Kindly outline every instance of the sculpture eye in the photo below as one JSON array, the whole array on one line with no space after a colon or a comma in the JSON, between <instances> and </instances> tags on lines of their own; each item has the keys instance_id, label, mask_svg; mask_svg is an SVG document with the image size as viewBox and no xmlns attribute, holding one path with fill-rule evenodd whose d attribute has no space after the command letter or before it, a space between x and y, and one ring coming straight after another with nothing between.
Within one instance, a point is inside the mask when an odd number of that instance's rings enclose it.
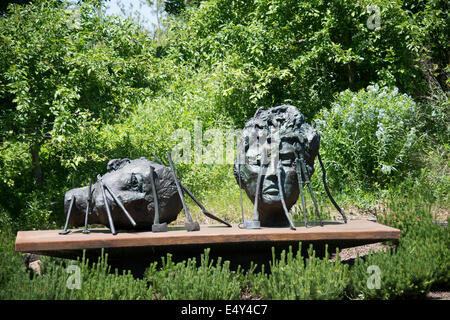
<instances>
[{"instance_id":1,"label":"sculpture eye","mask_svg":"<svg viewBox=\"0 0 450 320\"><path fill-rule=\"evenodd\" d=\"M290 154L280 154L280 160L282 165L285 166L291 166L293 163L294 159L292 155Z\"/></svg>"},{"instance_id":2,"label":"sculpture eye","mask_svg":"<svg viewBox=\"0 0 450 320\"><path fill-rule=\"evenodd\" d=\"M130 188L135 191L141 191L142 189L142 179L140 175L133 173L131 174L130 183Z\"/></svg>"}]
</instances>

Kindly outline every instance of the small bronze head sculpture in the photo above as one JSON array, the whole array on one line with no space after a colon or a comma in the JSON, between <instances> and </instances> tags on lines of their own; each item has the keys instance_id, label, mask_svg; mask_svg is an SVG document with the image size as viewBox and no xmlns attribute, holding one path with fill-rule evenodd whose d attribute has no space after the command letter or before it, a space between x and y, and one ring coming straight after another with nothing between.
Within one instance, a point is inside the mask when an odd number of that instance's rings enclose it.
<instances>
[{"instance_id":1,"label":"small bronze head sculpture","mask_svg":"<svg viewBox=\"0 0 450 320\"><path fill-rule=\"evenodd\" d=\"M295 203L300 194L304 208L303 185L307 185L320 218L316 203L309 184L310 179L314 171L314 161L318 156L323 169L319 154L320 138L318 133L312 126L305 122L304 116L293 105L283 105L268 109L260 108L244 127L238 148L238 155L235 160L234 175L254 204L254 221L259 221L261 226L285 226L290 225L293 230L295 227L288 212ZM306 216L304 222L307 226Z\"/></svg>"},{"instance_id":2,"label":"small bronze head sculpture","mask_svg":"<svg viewBox=\"0 0 450 320\"><path fill-rule=\"evenodd\" d=\"M66 234L68 224L77 227L85 225L85 233L88 233L87 224L101 224L110 228L112 233L116 234L115 228L126 230L151 230L155 232L167 231L167 224L175 220L183 207L187 218L185 226L188 231L195 231L200 229L199 224L193 221L185 204L183 191L187 193L199 206L204 214L213 219L230 226L228 223L208 212L186 187L178 180L169 152L168 154L170 167L165 166L157 157L158 164L143 157L134 160L126 159L115 159L108 162L106 175L97 175L98 181L93 185L70 190L65 194L64 205L67 216L66 224L61 234Z\"/></svg>"},{"instance_id":3,"label":"small bronze head sculpture","mask_svg":"<svg viewBox=\"0 0 450 320\"><path fill-rule=\"evenodd\" d=\"M102 183L110 188L113 194L106 192L109 209L113 219L115 227L119 229L150 229L153 223L155 212L155 203L153 199L150 170L153 166L158 197L160 218L161 223L169 223L175 220L182 208L182 204L178 195L175 183L169 168L143 158L133 160L127 159L116 159L109 161L106 174L101 177ZM84 226L85 215L89 194L89 186L69 190L65 196L65 212L67 213L72 197L75 197L69 224L75 227ZM109 227L109 223L102 191L99 181L91 187L92 198L91 203L92 213L88 219L88 224L101 224ZM111 194L118 196L123 205L135 222L135 226L130 222Z\"/></svg>"}]
</instances>

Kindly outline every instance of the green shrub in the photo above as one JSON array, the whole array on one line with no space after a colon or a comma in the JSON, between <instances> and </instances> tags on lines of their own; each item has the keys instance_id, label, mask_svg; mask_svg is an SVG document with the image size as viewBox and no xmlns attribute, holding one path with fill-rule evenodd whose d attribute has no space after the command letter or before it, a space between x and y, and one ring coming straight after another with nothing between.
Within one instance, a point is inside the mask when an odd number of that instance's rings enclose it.
<instances>
[{"instance_id":1,"label":"green shrub","mask_svg":"<svg viewBox=\"0 0 450 320\"><path fill-rule=\"evenodd\" d=\"M415 154L420 145L420 138L414 125L416 108L416 104L409 96L400 94L396 88L392 89L375 85L356 92L347 90L339 94L329 110L322 110L316 120L317 127L321 134L321 151L325 162L329 168L330 181L336 185L346 182L358 185L362 182L369 185L385 183L401 177L415 166Z\"/></svg>"},{"instance_id":2,"label":"green shrub","mask_svg":"<svg viewBox=\"0 0 450 320\"><path fill-rule=\"evenodd\" d=\"M430 142L448 146L448 142L450 139L450 104L448 92L441 89L433 89L428 95L425 100L421 102L419 106L420 118L420 130L426 134ZM432 148L435 146L429 146Z\"/></svg>"},{"instance_id":3,"label":"green shrub","mask_svg":"<svg viewBox=\"0 0 450 320\"><path fill-rule=\"evenodd\" d=\"M13 237L10 231L3 229L4 227L3 225L0 231L0 299L4 299L8 298L5 293L5 289L10 283L13 276L17 277L21 277L25 278L27 275L25 271L24 264L22 259L20 255L14 252L14 242L12 241Z\"/></svg>"},{"instance_id":4,"label":"green shrub","mask_svg":"<svg viewBox=\"0 0 450 320\"><path fill-rule=\"evenodd\" d=\"M50 260L43 263L41 275L31 274L25 270L22 262L21 267L19 262L21 255L15 254L11 251L7 254L14 257L14 270L6 269L7 279L2 279L0 295L0 299L35 300L75 300L79 299L84 300L94 299L103 300L126 300L149 299L153 298L152 289L147 287L147 283L144 280L134 279L130 272L119 274L117 270L113 273L109 272L111 267L107 265L107 255L102 255L96 263L89 267L89 261L83 258L80 262L71 263L80 269L75 270L64 260L56 261ZM70 277L75 274L75 272L79 272L80 277L79 288L69 286L75 284Z\"/></svg>"},{"instance_id":5,"label":"green shrub","mask_svg":"<svg viewBox=\"0 0 450 320\"><path fill-rule=\"evenodd\" d=\"M231 271L229 261L222 262L221 258L218 259L215 265L213 265L213 260L210 260L209 255L210 250L207 248L201 256L200 264L197 268L197 263L195 257L179 263L174 263L169 253L165 259L163 256L161 269L159 271L156 263L152 263L146 271L145 279L150 282L161 299L166 299L175 300L179 299L184 300L202 300L219 299L224 300L239 299L242 288L242 272L239 267L236 272Z\"/></svg>"},{"instance_id":6,"label":"green shrub","mask_svg":"<svg viewBox=\"0 0 450 320\"><path fill-rule=\"evenodd\" d=\"M359 257L350 271L352 275L348 291L350 297L368 299L401 299L424 298L433 286L448 286L450 278L449 268L450 264L449 243L448 231L441 231L441 236L436 236L436 231L431 228L422 228L413 235L409 235L401 241L400 245L397 249L387 250L387 252L378 252L365 257L365 261ZM376 266L380 272L380 288L372 288L368 287L369 266Z\"/></svg>"},{"instance_id":7,"label":"green shrub","mask_svg":"<svg viewBox=\"0 0 450 320\"><path fill-rule=\"evenodd\" d=\"M450 230L436 222L431 210L431 205L427 198L421 198L425 195L419 193L406 195L394 194L387 204L387 209L377 216L378 222L401 230L401 236L396 249L380 252L368 256L364 259L358 258L351 270L352 275L349 287L349 295L355 298L358 297L368 299L396 299L419 298L425 297L432 287L441 288L448 288L450 284ZM381 273L380 289L368 289L366 282L368 277L367 270L368 266L377 266Z\"/></svg>"},{"instance_id":8,"label":"green shrub","mask_svg":"<svg viewBox=\"0 0 450 320\"><path fill-rule=\"evenodd\" d=\"M341 264L339 257L333 261L329 260L328 252L323 259L316 258L314 249L313 251L311 246L308 251L308 258L304 259L301 254L301 245L295 257L290 246L288 253L284 249L281 254L280 259L276 259L273 250L273 259L270 265L270 273L266 274L264 270L259 274L254 275L250 277L250 289L253 295L260 295L265 299L290 299L288 300L305 299L342 299L345 291L348 280L347 278L348 266Z\"/></svg>"},{"instance_id":9,"label":"green shrub","mask_svg":"<svg viewBox=\"0 0 450 320\"><path fill-rule=\"evenodd\" d=\"M223 111L229 114L237 124L243 125L246 118L256 110L258 105L271 106L288 101L299 106L307 119L311 119L320 109L329 105L334 93L350 88L358 90L375 81L397 86L409 94L423 95L426 88L426 81L433 78L423 72L425 62L432 61L436 73L442 73L444 80L447 61L445 47L439 44L448 42L448 23L445 12L446 8L442 2L405 3L382 0L370 4L366 1L337 1L331 5L325 2L247 0L243 1L208 0L185 11L181 17L169 20L166 29L167 37L162 45L168 57L173 58L176 64L185 64L209 68L211 73L221 73L226 86L223 90ZM373 14L368 12L368 6L376 6L381 17L381 28L370 28L367 23Z\"/></svg>"}]
</instances>

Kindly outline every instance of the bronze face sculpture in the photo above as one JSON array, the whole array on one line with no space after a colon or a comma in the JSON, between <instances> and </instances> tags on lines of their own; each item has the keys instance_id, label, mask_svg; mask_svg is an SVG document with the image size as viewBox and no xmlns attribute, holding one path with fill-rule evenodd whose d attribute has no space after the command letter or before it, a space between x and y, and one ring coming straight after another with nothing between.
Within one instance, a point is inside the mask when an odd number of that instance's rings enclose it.
<instances>
[{"instance_id":1,"label":"bronze face sculpture","mask_svg":"<svg viewBox=\"0 0 450 320\"><path fill-rule=\"evenodd\" d=\"M262 226L289 226L295 230L294 224L289 214L289 210L296 202L300 194L305 218L305 225L307 226L303 193L303 186L307 185L322 224L319 211L309 183L311 177L314 172L314 161L318 156L323 172L324 186L334 205L338 208L326 185L325 171L319 155L320 137L318 133L312 126L305 122L304 116L292 105L282 105L268 109L260 108L246 124L242 133L234 166L235 177L254 204L254 212L253 221L244 221L244 227L255 228ZM346 221L344 212L339 208L340 212Z\"/></svg>"},{"instance_id":2,"label":"bronze face sculpture","mask_svg":"<svg viewBox=\"0 0 450 320\"><path fill-rule=\"evenodd\" d=\"M66 224L61 234L66 234L68 224L75 227L85 226L84 232L88 233L87 224L101 224L107 226L113 234L117 234L116 229L129 230L151 230L155 232L167 231L167 224L175 220L183 207L188 221L184 225L189 232L199 230L199 224L193 221L185 204L183 191L187 193L199 206L204 214L213 219L230 226L228 223L208 212L186 187L182 185L176 175L175 168L170 157L170 153L167 153L170 167L166 166L155 156L159 163L152 162L143 157L135 160L125 159L115 159L108 162L106 175L97 175L98 180L95 184L70 190L65 194L64 207L67 215Z\"/></svg>"}]
</instances>

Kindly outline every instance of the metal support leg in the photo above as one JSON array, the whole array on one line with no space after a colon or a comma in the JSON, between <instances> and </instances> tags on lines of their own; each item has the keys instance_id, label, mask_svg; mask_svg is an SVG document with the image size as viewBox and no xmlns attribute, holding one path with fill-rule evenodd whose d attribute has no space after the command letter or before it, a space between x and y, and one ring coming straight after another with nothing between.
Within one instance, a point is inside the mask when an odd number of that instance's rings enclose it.
<instances>
[{"instance_id":1,"label":"metal support leg","mask_svg":"<svg viewBox=\"0 0 450 320\"><path fill-rule=\"evenodd\" d=\"M85 220L85 227L83 231L83 234L89 234L90 232L88 229L88 216L90 212L90 207L92 200L92 179L90 179L90 182L88 192L88 197L86 205Z\"/></svg>"},{"instance_id":2,"label":"metal support leg","mask_svg":"<svg viewBox=\"0 0 450 320\"><path fill-rule=\"evenodd\" d=\"M59 234L64 235L69 233L70 231L71 230L67 230L70 217L70 216L74 202L75 202L75 197L73 194L70 201L70 203L68 211L64 228Z\"/></svg>"},{"instance_id":3,"label":"metal support leg","mask_svg":"<svg viewBox=\"0 0 450 320\"><path fill-rule=\"evenodd\" d=\"M262 187L261 184L262 177L264 174L265 162L261 161L260 168L257 179L255 195L254 206L253 216L253 220L248 220L244 219L243 222L244 229L259 229L261 228L259 219L258 206L260 195L260 191Z\"/></svg>"},{"instance_id":4,"label":"metal support leg","mask_svg":"<svg viewBox=\"0 0 450 320\"><path fill-rule=\"evenodd\" d=\"M320 221L320 225L323 226L323 223L320 212L319 210L314 196L313 193L308 176L308 174L305 163L302 156L300 154L300 161L303 173L304 173L305 181L312 199L314 205Z\"/></svg>"},{"instance_id":5,"label":"metal support leg","mask_svg":"<svg viewBox=\"0 0 450 320\"><path fill-rule=\"evenodd\" d=\"M332 196L327 185L326 172L323 162L322 162L320 154L318 154L318 159L322 169L322 178L325 190L330 200L341 215L343 218L345 223L347 223L347 219L345 214L343 210L341 209Z\"/></svg>"},{"instance_id":6,"label":"metal support leg","mask_svg":"<svg viewBox=\"0 0 450 320\"><path fill-rule=\"evenodd\" d=\"M281 199L281 203L283 206L284 213L289 222L289 226L290 225L292 230L296 230L294 223L290 214L289 215L289 211L286 206L286 202L284 199L283 182L282 184L281 177L281 164L279 160L278 162L277 176L278 184L278 191L279 189Z\"/></svg>"},{"instance_id":7,"label":"metal support leg","mask_svg":"<svg viewBox=\"0 0 450 320\"><path fill-rule=\"evenodd\" d=\"M105 183L104 182L104 186L106 190L107 190L114 200L124 213L130 222L133 226L134 227L136 226L136 222L134 220L128 212L120 200L113 192L111 188Z\"/></svg>"},{"instance_id":8,"label":"metal support leg","mask_svg":"<svg viewBox=\"0 0 450 320\"><path fill-rule=\"evenodd\" d=\"M202 213L208 217L217 221L224 224L229 227L232 227L232 225L224 220L214 215L207 210L206 209L196 198L182 183L183 182L179 181L181 187L188 195L198 206L201 209Z\"/></svg>"},{"instance_id":9,"label":"metal support leg","mask_svg":"<svg viewBox=\"0 0 450 320\"><path fill-rule=\"evenodd\" d=\"M299 158L296 158L296 168L298 180L300 194L302 207L303 215L304 215L305 227L308 227L308 224L306 214L306 209L304 196L303 191L303 184L302 173L301 164Z\"/></svg>"},{"instance_id":10,"label":"metal support leg","mask_svg":"<svg viewBox=\"0 0 450 320\"><path fill-rule=\"evenodd\" d=\"M97 176L100 186L100 187L102 194L107 215L110 229L112 234L115 235L117 234L111 214L107 199L105 191L105 188L103 184L102 179L100 175Z\"/></svg>"},{"instance_id":11,"label":"metal support leg","mask_svg":"<svg viewBox=\"0 0 450 320\"><path fill-rule=\"evenodd\" d=\"M240 202L242 219L242 223L244 223L245 218L244 217L243 200L242 195L241 174L240 170L241 164L240 159L240 155L237 135L236 138L236 145L238 164L237 163L238 175L238 179L240 195Z\"/></svg>"},{"instance_id":12,"label":"metal support leg","mask_svg":"<svg viewBox=\"0 0 450 320\"><path fill-rule=\"evenodd\" d=\"M198 222L192 220L192 217L191 217L187 206L185 202L184 196L174 167L171 157L170 152L167 152L166 155L167 155L172 174L175 181L176 186L186 215L187 220L188 220L185 224L185 229L188 231L196 231L200 230L200 226L199 226Z\"/></svg>"},{"instance_id":13,"label":"metal support leg","mask_svg":"<svg viewBox=\"0 0 450 320\"><path fill-rule=\"evenodd\" d=\"M179 181L180 186L188 195L199 207L201 209L202 213L208 217L226 225L229 227L232 227L232 225L218 217L208 211L200 202L189 190L189 189L185 187L181 181ZM159 164L165 166L165 165L154 153L150 151L151 152L153 156Z\"/></svg>"},{"instance_id":14,"label":"metal support leg","mask_svg":"<svg viewBox=\"0 0 450 320\"><path fill-rule=\"evenodd\" d=\"M160 224L159 207L159 203L157 193L155 180L154 169L153 167L150 167L151 184L155 211L154 218L154 222L152 226L152 232L167 232L168 228L167 223L164 223Z\"/></svg>"}]
</instances>

